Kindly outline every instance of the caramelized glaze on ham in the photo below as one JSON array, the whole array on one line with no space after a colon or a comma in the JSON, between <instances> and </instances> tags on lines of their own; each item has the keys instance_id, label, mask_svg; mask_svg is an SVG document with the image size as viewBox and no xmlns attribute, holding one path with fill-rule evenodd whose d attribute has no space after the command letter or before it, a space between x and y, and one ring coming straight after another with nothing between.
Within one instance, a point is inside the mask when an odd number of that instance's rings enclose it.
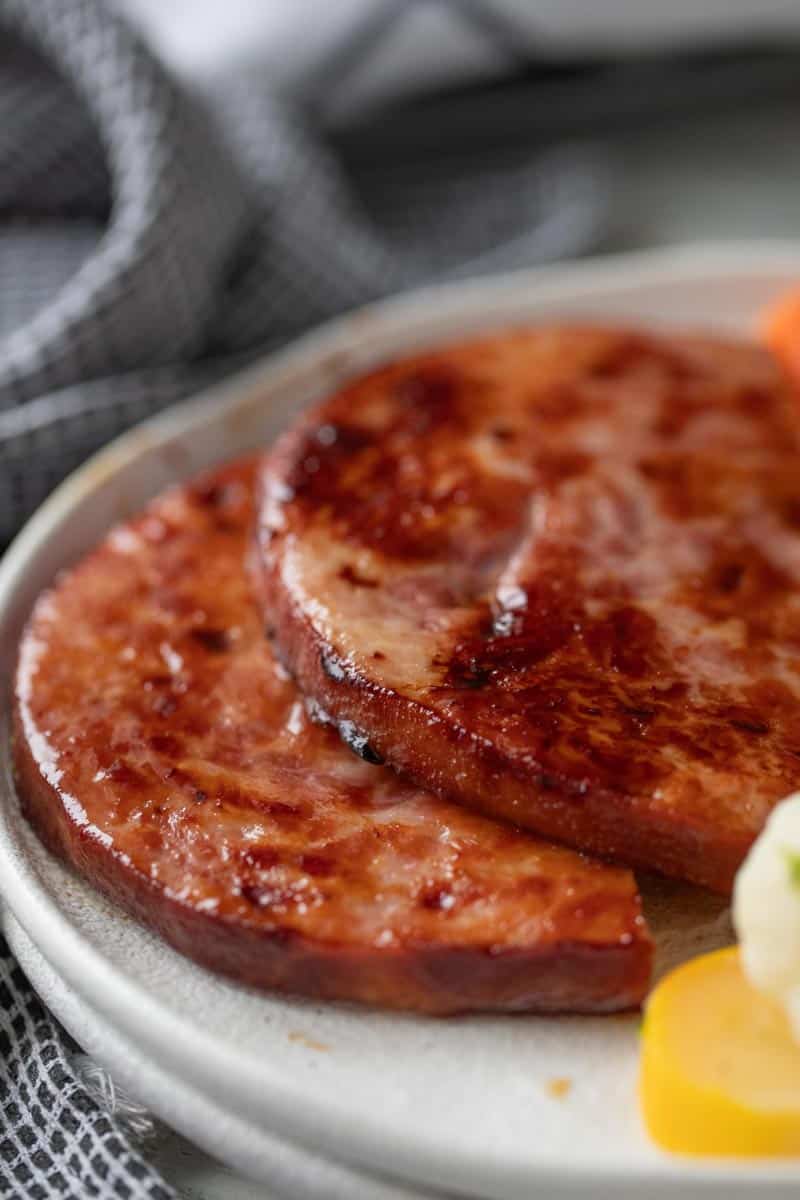
<instances>
[{"instance_id":1,"label":"caramelized glaze on ham","mask_svg":"<svg viewBox=\"0 0 800 1200\"><path fill-rule=\"evenodd\" d=\"M543 328L502 333L399 361L351 383L302 420L278 445L264 469L260 540L264 595L285 661L305 689L413 781L494 817L502 817L576 847L725 891L775 801L800 785L800 444L793 398L770 355L746 343L587 328Z\"/></svg>"},{"instance_id":2,"label":"caramelized glaze on ham","mask_svg":"<svg viewBox=\"0 0 800 1200\"><path fill-rule=\"evenodd\" d=\"M632 876L442 802L349 752L332 729L310 722L300 695L270 651L243 565L253 517L253 464L227 467L156 500L142 516L120 527L39 600L22 641L16 682L15 761L22 806L31 823L54 852L192 959L254 986L436 1013L479 1009L602 1012L638 1004L648 983L651 949ZM352 745L368 759L370 750L352 733Z\"/></svg>"}]
</instances>

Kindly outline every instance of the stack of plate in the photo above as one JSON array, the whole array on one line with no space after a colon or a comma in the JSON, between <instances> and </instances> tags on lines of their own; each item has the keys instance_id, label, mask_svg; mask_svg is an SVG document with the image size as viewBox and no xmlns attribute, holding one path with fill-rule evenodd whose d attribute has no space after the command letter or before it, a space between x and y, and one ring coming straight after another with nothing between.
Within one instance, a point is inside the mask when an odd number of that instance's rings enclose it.
<instances>
[{"instance_id":1,"label":"stack of plate","mask_svg":"<svg viewBox=\"0 0 800 1200\"><path fill-rule=\"evenodd\" d=\"M398 1200L441 1192L506 1200L536 1197L649 1197L797 1197L800 1167L687 1162L665 1157L649 1144L639 1123L636 1100L637 1017L586 1018L474 1017L438 1020L264 996L216 978L173 952L60 867L43 851L19 817L9 777L1 784L0 863L6 934L23 967L50 1007L93 1056L161 1118L216 1156L268 1184L277 1195ZM36 594L60 567L86 550L114 520L127 517L163 486L216 462L268 443L295 411L358 370L409 348L493 326L562 317L746 331L778 292L800 280L800 247L776 245L661 253L543 270L419 293L348 316L201 399L174 410L121 438L58 489L17 540L0 568L0 671L9 681L19 632ZM662 940L662 963L717 945L728 933L718 900L662 885L652 925Z\"/></svg>"}]
</instances>

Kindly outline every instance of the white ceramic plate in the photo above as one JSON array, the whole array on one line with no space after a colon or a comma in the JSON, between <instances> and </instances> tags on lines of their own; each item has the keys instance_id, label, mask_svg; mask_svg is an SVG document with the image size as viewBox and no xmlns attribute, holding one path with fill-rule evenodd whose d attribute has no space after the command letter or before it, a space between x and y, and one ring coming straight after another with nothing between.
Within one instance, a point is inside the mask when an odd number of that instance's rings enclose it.
<instances>
[{"instance_id":1,"label":"white ceramic plate","mask_svg":"<svg viewBox=\"0 0 800 1200\"><path fill-rule=\"evenodd\" d=\"M208 1148L247 1170L267 1176L277 1136L330 1158L428 1187L504 1200L538 1197L726 1197L797 1197L800 1164L695 1163L663 1156L648 1143L639 1123L635 1093L637 1046L636 1018L473 1018L439 1021L261 996L216 978L171 951L51 861L18 818L10 780L4 780L0 812L0 879L11 919L8 933L53 1007L155 1111ZM163 486L214 462L267 443L293 412L358 369L414 346L460 336L474 329L553 317L581 317L745 331L779 290L800 280L800 244L693 249L552 268L416 293L345 317L197 401L164 414L115 442L61 486L30 522L0 565L0 671L9 680L19 631L35 595L58 569L84 551L116 520L130 515ZM699 901L682 928L671 915L669 957L690 953L724 938L717 903ZM568 1097L554 1100L547 1087L553 1076L572 1080ZM346 1168L325 1194L355 1195ZM358 1194L378 1196L378 1184L365 1183Z\"/></svg>"}]
</instances>

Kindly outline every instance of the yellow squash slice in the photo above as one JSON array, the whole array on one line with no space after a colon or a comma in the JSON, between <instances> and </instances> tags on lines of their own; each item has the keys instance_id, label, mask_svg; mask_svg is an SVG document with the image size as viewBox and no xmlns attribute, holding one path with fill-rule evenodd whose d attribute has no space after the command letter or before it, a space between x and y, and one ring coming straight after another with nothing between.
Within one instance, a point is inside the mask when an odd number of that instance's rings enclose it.
<instances>
[{"instance_id":1,"label":"yellow squash slice","mask_svg":"<svg viewBox=\"0 0 800 1200\"><path fill-rule=\"evenodd\" d=\"M640 1094L645 1124L654 1141L666 1150L697 1155L748 1156L800 1156L800 1046L794 1041L784 1009L752 988L741 969L738 950L733 948L698 957L669 974L655 989L647 1004L642 1039Z\"/></svg>"}]
</instances>

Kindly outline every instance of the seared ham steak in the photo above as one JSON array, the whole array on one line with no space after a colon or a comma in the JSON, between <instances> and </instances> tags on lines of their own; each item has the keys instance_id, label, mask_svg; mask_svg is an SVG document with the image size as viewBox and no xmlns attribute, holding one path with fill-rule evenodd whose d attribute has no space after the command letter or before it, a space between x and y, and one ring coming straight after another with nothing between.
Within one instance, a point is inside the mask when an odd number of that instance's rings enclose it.
<instances>
[{"instance_id":1,"label":"seared ham steak","mask_svg":"<svg viewBox=\"0 0 800 1200\"><path fill-rule=\"evenodd\" d=\"M196 961L254 986L436 1013L478 1009L601 1012L637 1005L648 983L651 949L632 876L443 802L353 755L330 728L311 723L296 689L270 652L244 567L253 518L254 466L240 463L165 494L137 519L114 530L101 545L39 600L22 643L16 685L15 760L23 810L48 846L94 884Z\"/></svg>"},{"instance_id":2,"label":"seared ham steak","mask_svg":"<svg viewBox=\"0 0 800 1200\"><path fill-rule=\"evenodd\" d=\"M769 354L746 343L588 328L543 328L506 332L399 361L355 381L318 407L279 443L263 470L260 545L267 623L274 627L283 660L305 689L351 733L420 786L576 847L725 891L775 801L800 785L800 461L796 401Z\"/></svg>"}]
</instances>

